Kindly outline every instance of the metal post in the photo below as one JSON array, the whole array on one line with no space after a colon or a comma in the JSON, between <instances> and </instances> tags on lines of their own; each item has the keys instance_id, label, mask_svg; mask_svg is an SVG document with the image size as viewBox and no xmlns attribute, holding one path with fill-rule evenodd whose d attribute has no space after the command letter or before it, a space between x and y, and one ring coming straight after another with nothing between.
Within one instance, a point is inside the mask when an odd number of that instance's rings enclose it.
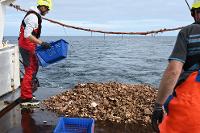
<instances>
[{"instance_id":1,"label":"metal post","mask_svg":"<svg viewBox=\"0 0 200 133\"><path fill-rule=\"evenodd\" d=\"M3 41L3 35L4 25L5 21L4 23L5 15L5 5L2 4L2 2L0 2L0 19L1 17L0 26L0 49L3 48L2 39Z\"/></svg>"},{"instance_id":2,"label":"metal post","mask_svg":"<svg viewBox=\"0 0 200 133\"><path fill-rule=\"evenodd\" d=\"M3 38L3 34L5 22L5 17L6 5L7 5L15 1L16 0L0 0L0 49L3 48L3 43L2 45Z\"/></svg>"},{"instance_id":3,"label":"metal post","mask_svg":"<svg viewBox=\"0 0 200 133\"><path fill-rule=\"evenodd\" d=\"M91 37L93 37L93 32L91 32Z\"/></svg>"}]
</instances>

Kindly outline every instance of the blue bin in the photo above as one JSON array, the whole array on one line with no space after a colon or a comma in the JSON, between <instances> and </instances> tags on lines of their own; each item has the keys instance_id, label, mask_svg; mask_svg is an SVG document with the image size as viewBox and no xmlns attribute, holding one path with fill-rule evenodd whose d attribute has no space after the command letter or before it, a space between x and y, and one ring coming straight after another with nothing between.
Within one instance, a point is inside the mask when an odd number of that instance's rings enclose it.
<instances>
[{"instance_id":1,"label":"blue bin","mask_svg":"<svg viewBox=\"0 0 200 133\"><path fill-rule=\"evenodd\" d=\"M94 133L94 119L90 118L72 118L60 117L60 118L56 127L54 131L54 133Z\"/></svg>"},{"instance_id":2,"label":"blue bin","mask_svg":"<svg viewBox=\"0 0 200 133\"><path fill-rule=\"evenodd\" d=\"M51 48L49 49L45 49L41 46L38 46L36 50L36 54L38 58L40 66L43 66L44 67L50 64L54 63L63 59L67 57L68 46L68 42L64 41L66 40L60 39L62 40L59 40L55 42L51 42L50 45L51 43Z\"/></svg>"}]
</instances>

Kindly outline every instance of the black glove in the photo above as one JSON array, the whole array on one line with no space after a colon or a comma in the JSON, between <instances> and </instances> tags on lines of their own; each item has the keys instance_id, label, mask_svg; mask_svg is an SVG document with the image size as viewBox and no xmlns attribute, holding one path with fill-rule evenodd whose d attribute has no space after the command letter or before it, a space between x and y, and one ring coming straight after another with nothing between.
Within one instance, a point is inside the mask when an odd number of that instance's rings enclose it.
<instances>
[{"instance_id":1,"label":"black glove","mask_svg":"<svg viewBox=\"0 0 200 133\"><path fill-rule=\"evenodd\" d=\"M159 133L159 130L158 125L162 122L164 113L162 107L163 106L157 103L155 103L154 112L153 110L152 119L152 126L155 131Z\"/></svg>"},{"instance_id":2,"label":"black glove","mask_svg":"<svg viewBox=\"0 0 200 133\"><path fill-rule=\"evenodd\" d=\"M47 49L51 48L51 44L46 42L42 42L41 45L43 48Z\"/></svg>"}]
</instances>

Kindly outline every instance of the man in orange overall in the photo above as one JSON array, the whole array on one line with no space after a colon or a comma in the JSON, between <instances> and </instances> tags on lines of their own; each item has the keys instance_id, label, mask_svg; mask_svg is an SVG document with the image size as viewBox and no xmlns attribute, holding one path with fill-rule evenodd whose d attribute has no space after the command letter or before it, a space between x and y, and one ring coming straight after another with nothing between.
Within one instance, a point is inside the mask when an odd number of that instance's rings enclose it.
<instances>
[{"instance_id":1,"label":"man in orange overall","mask_svg":"<svg viewBox=\"0 0 200 133\"><path fill-rule=\"evenodd\" d=\"M36 76L38 69L38 62L35 51L37 44L41 45L45 48L50 48L50 44L39 39L40 38L41 30L42 19L41 15L46 15L51 8L52 4L52 0L38 0L38 6L29 10L22 21L22 23L20 28L19 41L18 39L19 46L19 50L21 54L25 71L25 74L22 81L21 86L21 105L38 105L39 101L35 99L33 99L34 86L33 86Z\"/></svg>"},{"instance_id":2,"label":"man in orange overall","mask_svg":"<svg viewBox=\"0 0 200 133\"><path fill-rule=\"evenodd\" d=\"M169 63L165 71L163 76L159 87L158 96L156 100L152 117L152 125L155 131L162 133L200 133L200 0L195 0L192 6L191 14L195 21L194 23L185 27L179 32L175 46L173 51L169 58ZM172 93L173 95L172 99L169 101L167 114L164 116L163 108L162 107L167 100L167 99Z\"/></svg>"}]
</instances>

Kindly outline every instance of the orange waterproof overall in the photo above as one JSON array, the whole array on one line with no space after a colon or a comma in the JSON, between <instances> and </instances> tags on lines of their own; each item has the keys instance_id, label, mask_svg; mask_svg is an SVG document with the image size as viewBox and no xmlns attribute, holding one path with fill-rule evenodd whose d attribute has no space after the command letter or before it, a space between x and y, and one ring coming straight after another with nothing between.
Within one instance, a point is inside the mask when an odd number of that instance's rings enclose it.
<instances>
[{"instance_id":1,"label":"orange waterproof overall","mask_svg":"<svg viewBox=\"0 0 200 133\"><path fill-rule=\"evenodd\" d=\"M168 106L169 111L167 115L164 118L161 124L159 125L160 133L200 133L200 82L196 81L197 75L199 79L198 72L199 71L195 71L181 84L177 87L176 88L176 96L172 98Z\"/></svg>"}]
</instances>

